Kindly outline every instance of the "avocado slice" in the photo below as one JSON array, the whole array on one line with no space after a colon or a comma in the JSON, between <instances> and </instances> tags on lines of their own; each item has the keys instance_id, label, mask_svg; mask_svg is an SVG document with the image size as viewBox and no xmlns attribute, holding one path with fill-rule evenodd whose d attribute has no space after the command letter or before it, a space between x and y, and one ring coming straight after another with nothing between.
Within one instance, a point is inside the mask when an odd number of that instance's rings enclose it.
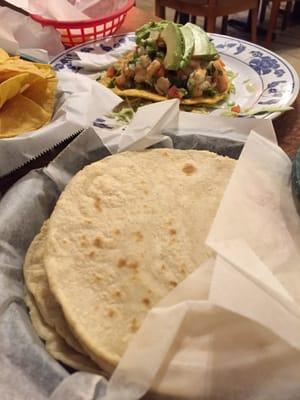
<instances>
[{"instance_id":1,"label":"avocado slice","mask_svg":"<svg viewBox=\"0 0 300 400\"><path fill-rule=\"evenodd\" d=\"M176 23L170 22L164 29L161 33L161 37L164 41L166 45L167 51L164 61L164 65L166 69L171 70L179 70L181 62L183 58L185 50L184 49L184 40L180 28Z\"/></svg>"},{"instance_id":2,"label":"avocado slice","mask_svg":"<svg viewBox=\"0 0 300 400\"><path fill-rule=\"evenodd\" d=\"M184 26L191 30L192 33L194 38L194 48L193 57L199 57L204 58L208 60L210 60L214 59L218 57L218 53L214 45L210 40L206 32L198 26L190 23L188 23Z\"/></svg>"},{"instance_id":3,"label":"avocado slice","mask_svg":"<svg viewBox=\"0 0 300 400\"><path fill-rule=\"evenodd\" d=\"M180 28L184 41L184 54L180 64L180 68L182 68L186 67L186 66L190 60L194 52L195 43L194 36L192 30L187 26L185 25Z\"/></svg>"}]
</instances>

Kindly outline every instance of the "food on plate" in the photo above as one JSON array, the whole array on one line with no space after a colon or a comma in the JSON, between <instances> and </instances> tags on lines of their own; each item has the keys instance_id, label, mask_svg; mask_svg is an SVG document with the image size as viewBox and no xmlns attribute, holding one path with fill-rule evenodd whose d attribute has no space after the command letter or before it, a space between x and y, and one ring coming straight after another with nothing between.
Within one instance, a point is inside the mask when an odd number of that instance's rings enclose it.
<instances>
[{"instance_id":1,"label":"food on plate","mask_svg":"<svg viewBox=\"0 0 300 400\"><path fill-rule=\"evenodd\" d=\"M223 63L215 47L206 33L199 26L189 23L183 26L167 21L148 23L136 31L136 50L125 55L109 68L99 81L122 97L136 97L154 101L161 101L172 98L179 98L182 105L188 106L205 105L213 105L226 98L230 90L231 84Z\"/></svg>"},{"instance_id":2,"label":"food on plate","mask_svg":"<svg viewBox=\"0 0 300 400\"><path fill-rule=\"evenodd\" d=\"M23 60L16 56L11 58L4 50L0 49L0 138L16 136L26 132L35 130L50 122L54 109L56 95L57 79L54 71L50 65L46 64L38 64Z\"/></svg>"},{"instance_id":3,"label":"food on plate","mask_svg":"<svg viewBox=\"0 0 300 400\"><path fill-rule=\"evenodd\" d=\"M61 195L49 220L31 246L26 258L24 270L26 284L33 297L42 317L48 323L49 315L44 311L40 297L45 296L50 305L64 322L84 353L106 372L110 374L118 363L134 333L138 330L147 312L203 262L212 256L213 252L204 243L226 186L235 165L234 160L205 151L165 149L154 149L141 152L124 152L103 159L86 167L73 177ZM50 321L51 328L58 334L58 325ZM68 339L64 332L61 337Z\"/></svg>"}]
</instances>

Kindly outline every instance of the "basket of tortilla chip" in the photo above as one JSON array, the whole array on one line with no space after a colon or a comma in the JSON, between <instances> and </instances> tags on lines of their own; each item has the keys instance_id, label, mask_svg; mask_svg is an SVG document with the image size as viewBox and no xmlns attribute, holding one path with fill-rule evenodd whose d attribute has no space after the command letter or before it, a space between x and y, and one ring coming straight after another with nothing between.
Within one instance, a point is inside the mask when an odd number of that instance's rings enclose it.
<instances>
[{"instance_id":1,"label":"basket of tortilla chip","mask_svg":"<svg viewBox=\"0 0 300 400\"><path fill-rule=\"evenodd\" d=\"M231 80L226 71L225 66L212 42L206 33L199 26L189 23L183 26L169 21L147 23L136 31L136 47L135 51L127 53L106 71L100 78L100 82L111 89L118 95L124 97L142 99L154 102L166 100L168 98L179 98L182 106L188 111L199 105L213 105L227 98L232 88Z\"/></svg>"},{"instance_id":2,"label":"basket of tortilla chip","mask_svg":"<svg viewBox=\"0 0 300 400\"><path fill-rule=\"evenodd\" d=\"M10 57L4 50L0 49L0 138L14 137L25 132L36 130L49 123L53 114L56 96L57 80L55 73L50 65L34 63L20 59L18 56Z\"/></svg>"}]
</instances>

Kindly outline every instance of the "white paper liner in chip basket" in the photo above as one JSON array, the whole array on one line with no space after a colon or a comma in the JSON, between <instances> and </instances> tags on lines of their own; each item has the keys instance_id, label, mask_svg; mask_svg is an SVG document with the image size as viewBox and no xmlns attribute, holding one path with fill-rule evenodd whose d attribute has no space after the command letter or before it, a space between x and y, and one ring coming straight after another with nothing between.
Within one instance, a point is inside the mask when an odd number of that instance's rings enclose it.
<instances>
[{"instance_id":1,"label":"white paper liner in chip basket","mask_svg":"<svg viewBox=\"0 0 300 400\"><path fill-rule=\"evenodd\" d=\"M242 288L250 286L231 286L231 271L236 279L240 276L263 292L265 288L246 274L240 275L239 264L233 264L221 251L215 260L201 266L151 311L134 339L111 380L106 398L131 399L139 398L150 386L169 394L175 393L175 399L188 398L197 393L195 398L214 399L296 399L299 393L299 373L300 361L299 352L288 344L286 335L271 332L270 326L262 321L256 322L244 316L252 292L244 292ZM88 164L119 150L118 132L112 132L110 143L107 133L96 132L91 127L77 137L47 168L31 172L15 185L3 198L0 204L0 360L0 381L1 399L95 400L104 398L106 380L96 375L79 372L71 376L59 364L49 356L32 328L22 300L22 266L25 253L31 241L51 212L63 187L76 172ZM173 115L179 120L177 128L163 124L164 118L160 119L163 142L157 143L158 134L155 116L152 127L147 132L154 133L154 146L168 146L172 144L179 148L194 148L220 151L226 154L226 139L231 152L234 141L218 132L216 142L211 140L215 135L197 135L187 126L180 125L181 116ZM254 181L259 170L264 176L270 176L274 194L283 193L290 199L289 185L287 181L290 171L289 161L277 146L263 140L265 159L258 157L255 167ZM297 239L298 218L292 202L284 203L285 208L284 215L264 194L264 187L255 190L263 197L252 196L245 207L264 199L263 205L269 216L281 217L281 226L288 226L292 240ZM279 282L276 270L264 273L263 282L273 273L277 292L285 299L298 293L298 285L291 289L290 285L295 268L287 269L291 274L290 279ZM212 244L217 237L218 247L223 241L223 223L218 224L218 215L209 239ZM252 147L254 134L237 165L236 171L243 170L249 152L255 158L256 148ZM234 174L219 210L225 214L228 199L232 194L237 195L231 188L235 180ZM262 134L267 130L269 138L274 134L268 121L253 121ZM261 221L253 218L252 225L257 230L256 243L261 244ZM233 290L238 298L234 300L239 306L238 310L228 311L232 305L228 300ZM231 134L243 134L231 120L226 120L231 127ZM208 132L217 121L204 117ZM288 261L291 245L281 260L282 267ZM234 213L237 222L241 206L235 203ZM131 135L119 133L119 138L132 140ZM236 156L241 148L242 141L236 141ZM142 340L148 346L137 348L135 344ZM166 111L174 110L174 104L167 102ZM245 182L241 181L238 191L245 189ZM226 122L220 119L220 126L226 130ZM250 265L251 270L260 265L256 263ZM277 233L278 227L275 223L273 235ZM220 274L220 267L225 274L224 280ZM270 268L263 259L265 270ZM283 168L277 168L283 159ZM242 232L238 232L238 239L242 238ZM222 287L231 289L223 293ZM253 253L258 248L252 246ZM150 321L155 317L155 325ZM262 306L254 302L256 307Z\"/></svg>"}]
</instances>

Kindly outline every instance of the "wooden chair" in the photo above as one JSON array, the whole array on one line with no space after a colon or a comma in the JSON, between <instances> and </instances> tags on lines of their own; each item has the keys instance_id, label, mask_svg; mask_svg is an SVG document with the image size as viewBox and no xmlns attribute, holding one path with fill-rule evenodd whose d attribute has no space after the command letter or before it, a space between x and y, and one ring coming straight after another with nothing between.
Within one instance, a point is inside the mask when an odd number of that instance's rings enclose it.
<instances>
[{"instance_id":1,"label":"wooden chair","mask_svg":"<svg viewBox=\"0 0 300 400\"><path fill-rule=\"evenodd\" d=\"M225 35L227 34L227 28L228 16L223 16L222 18L221 33ZM174 17L174 22L179 23L181 23L181 19L182 13L180 13L177 11L176 10ZM190 23L196 24L196 16L189 16L188 14L186 15L184 14L186 20L192 22ZM207 18L205 18L204 21L204 28L207 32Z\"/></svg>"},{"instance_id":2,"label":"wooden chair","mask_svg":"<svg viewBox=\"0 0 300 400\"><path fill-rule=\"evenodd\" d=\"M257 42L257 36L256 32L257 28L258 0L155 0L155 14L159 17L165 19L165 8L168 7L177 11L194 16L201 16L206 18L206 30L209 32L215 32L216 24L216 17L225 17L225 23L227 20L228 15L247 10L249 10L251 15L251 38L252 42ZM224 19L223 21L223 31L224 29Z\"/></svg>"},{"instance_id":3,"label":"wooden chair","mask_svg":"<svg viewBox=\"0 0 300 400\"><path fill-rule=\"evenodd\" d=\"M272 4L270 16L268 24L266 42L266 47L270 47L272 40L273 33L276 27L276 24L280 9L280 8L282 1L280 0L271 0ZM287 0L286 2L286 6L284 20L283 19L282 29L286 28L288 15L290 13L293 3L293 1L291 0ZM261 12L260 21L263 22L265 18L265 14L267 5L268 5L269 1L267 1L263 0Z\"/></svg>"},{"instance_id":4,"label":"wooden chair","mask_svg":"<svg viewBox=\"0 0 300 400\"><path fill-rule=\"evenodd\" d=\"M283 14L281 26L281 29L284 30L287 28L288 22L289 17L293 6L294 0L286 0L285 3L285 9L283 10ZM260 17L259 19L261 24L264 23L266 14L266 10L268 5L272 0L262 0L261 10L260 13Z\"/></svg>"}]
</instances>

